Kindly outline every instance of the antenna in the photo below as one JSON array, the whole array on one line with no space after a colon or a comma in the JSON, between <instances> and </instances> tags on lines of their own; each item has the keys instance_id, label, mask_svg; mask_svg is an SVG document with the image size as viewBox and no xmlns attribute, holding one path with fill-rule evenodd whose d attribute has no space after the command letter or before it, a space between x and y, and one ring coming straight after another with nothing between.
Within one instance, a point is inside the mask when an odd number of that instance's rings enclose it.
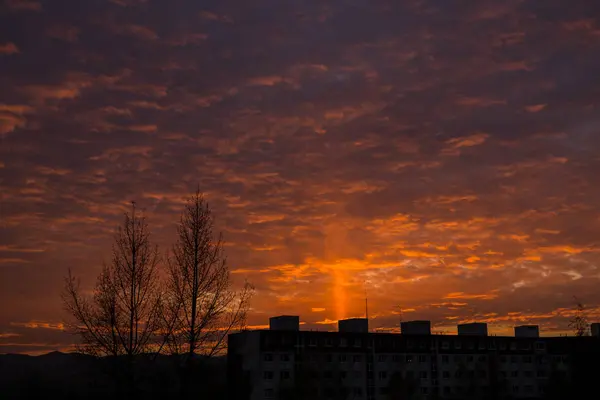
<instances>
[{"instance_id":1,"label":"antenna","mask_svg":"<svg viewBox=\"0 0 600 400\"><path fill-rule=\"evenodd\" d=\"M401 324L403 321L402 306L400 305L396 305L396 307L399 311L398 310L399 316L399 323Z\"/></svg>"},{"instance_id":2,"label":"antenna","mask_svg":"<svg viewBox=\"0 0 600 400\"><path fill-rule=\"evenodd\" d=\"M368 321L368 299L366 287L365 288L365 317Z\"/></svg>"}]
</instances>

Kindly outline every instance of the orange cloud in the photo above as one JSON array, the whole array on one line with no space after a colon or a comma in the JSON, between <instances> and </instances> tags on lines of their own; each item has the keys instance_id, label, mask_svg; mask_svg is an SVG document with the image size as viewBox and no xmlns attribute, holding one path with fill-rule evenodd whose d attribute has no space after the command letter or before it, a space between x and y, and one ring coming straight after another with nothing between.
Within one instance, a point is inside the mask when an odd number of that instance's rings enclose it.
<instances>
[{"instance_id":1,"label":"orange cloud","mask_svg":"<svg viewBox=\"0 0 600 400\"><path fill-rule=\"evenodd\" d=\"M59 330L64 331L65 327L63 323L44 322L40 321L31 321L29 322L11 322L10 324L11 326L27 328L32 329L44 329Z\"/></svg>"},{"instance_id":2,"label":"orange cloud","mask_svg":"<svg viewBox=\"0 0 600 400\"><path fill-rule=\"evenodd\" d=\"M458 149L464 147L468 147L477 146L482 144L488 139L489 135L485 133L477 133L472 135L464 137L451 139L446 143L451 146L452 149Z\"/></svg>"},{"instance_id":3,"label":"orange cloud","mask_svg":"<svg viewBox=\"0 0 600 400\"><path fill-rule=\"evenodd\" d=\"M538 104L534 105L526 106L525 108L527 112L534 113L541 111L547 107L547 104Z\"/></svg>"},{"instance_id":4,"label":"orange cloud","mask_svg":"<svg viewBox=\"0 0 600 400\"><path fill-rule=\"evenodd\" d=\"M492 291L492 292L485 294L467 294L463 292L456 292L447 294L444 298L445 299L471 299L490 300L494 299L498 297L497 291Z\"/></svg>"}]
</instances>

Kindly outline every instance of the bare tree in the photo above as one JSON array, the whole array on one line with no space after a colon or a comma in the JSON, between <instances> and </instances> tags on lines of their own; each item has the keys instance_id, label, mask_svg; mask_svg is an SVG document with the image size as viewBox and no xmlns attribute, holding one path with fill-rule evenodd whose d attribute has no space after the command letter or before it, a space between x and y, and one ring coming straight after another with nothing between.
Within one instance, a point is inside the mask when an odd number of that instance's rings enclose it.
<instances>
[{"instance_id":1,"label":"bare tree","mask_svg":"<svg viewBox=\"0 0 600 400\"><path fill-rule=\"evenodd\" d=\"M151 244L148 228L145 218L136 214L136 204L132 202L132 213L126 213L123 226L118 228L113 246L111 262L104 265L92 295L86 295L80 288L79 280L74 277L70 270L65 280L65 286L62 296L64 306L72 318L67 324L80 338L79 351L96 356L114 356L120 359L124 357L127 365L126 378L132 380L132 365L135 356L153 349L160 325L160 292L157 266L159 258L157 248Z\"/></svg>"},{"instance_id":2,"label":"bare tree","mask_svg":"<svg viewBox=\"0 0 600 400\"><path fill-rule=\"evenodd\" d=\"M569 322L569 327L574 331L576 336L580 337L582 336L586 336L588 332L588 322L587 313L583 304L578 298L574 296L576 307L574 315Z\"/></svg>"},{"instance_id":3,"label":"bare tree","mask_svg":"<svg viewBox=\"0 0 600 400\"><path fill-rule=\"evenodd\" d=\"M244 327L250 299L253 293L253 287L246 283L241 291L233 291L223 246L222 234L215 238L212 211L198 189L189 199L182 213L177 229L177 239L171 250L168 265L168 281L166 289L165 316L164 320L168 325L170 333L167 343L172 354L186 354L192 357L196 354L210 356L217 354L223 351L227 343L226 338L229 333Z\"/></svg>"}]
</instances>

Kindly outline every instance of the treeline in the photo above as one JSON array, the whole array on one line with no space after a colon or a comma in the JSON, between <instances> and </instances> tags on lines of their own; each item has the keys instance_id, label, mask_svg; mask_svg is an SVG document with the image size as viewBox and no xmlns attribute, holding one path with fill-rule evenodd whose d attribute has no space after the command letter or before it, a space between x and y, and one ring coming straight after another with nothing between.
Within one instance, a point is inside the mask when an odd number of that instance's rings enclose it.
<instances>
[{"instance_id":1,"label":"treeline","mask_svg":"<svg viewBox=\"0 0 600 400\"><path fill-rule=\"evenodd\" d=\"M215 234L213 214L203 195L197 190L188 200L181 213L172 247L162 254L153 242L146 217L138 210L134 201L130 212L125 213L123 224L116 232L110 260L103 267L92 292L82 290L78 280L69 269L62 295L63 303L70 317L65 326L79 337L77 352L102 359L102 369L111 381L116 396L123 398L137 398L140 390L151 387L157 382L165 381L150 376L160 370L162 379L175 375L178 396L189 397L197 388L206 359L223 353L226 347L228 334L243 329L253 289L247 282L241 290L233 290L221 234ZM158 355L169 355L172 362L157 367ZM161 370L168 367L168 373Z\"/></svg>"}]
</instances>

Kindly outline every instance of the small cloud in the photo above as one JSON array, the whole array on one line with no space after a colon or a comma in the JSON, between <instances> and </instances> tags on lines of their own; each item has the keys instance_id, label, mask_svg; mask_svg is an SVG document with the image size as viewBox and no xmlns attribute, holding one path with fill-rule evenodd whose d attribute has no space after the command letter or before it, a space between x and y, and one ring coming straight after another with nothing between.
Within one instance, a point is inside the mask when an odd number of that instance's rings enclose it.
<instances>
[{"instance_id":1,"label":"small cloud","mask_svg":"<svg viewBox=\"0 0 600 400\"><path fill-rule=\"evenodd\" d=\"M233 23L233 22L232 18L226 15L220 15L213 12L206 10L204 10L199 13L200 18L209 21L216 21L228 23Z\"/></svg>"},{"instance_id":2,"label":"small cloud","mask_svg":"<svg viewBox=\"0 0 600 400\"><path fill-rule=\"evenodd\" d=\"M5 252L26 253L40 253L45 251L44 249L34 248L26 248L16 247L8 245L0 245L0 252Z\"/></svg>"},{"instance_id":3,"label":"small cloud","mask_svg":"<svg viewBox=\"0 0 600 400\"><path fill-rule=\"evenodd\" d=\"M496 291L492 291L492 292L485 294L469 294L462 292L455 292L447 294L444 298L445 299L471 299L490 300L494 299L498 297Z\"/></svg>"},{"instance_id":4,"label":"small cloud","mask_svg":"<svg viewBox=\"0 0 600 400\"><path fill-rule=\"evenodd\" d=\"M157 131L157 126L155 125L136 125L128 127L130 128L127 129L134 132L147 133L153 133Z\"/></svg>"},{"instance_id":5,"label":"small cloud","mask_svg":"<svg viewBox=\"0 0 600 400\"><path fill-rule=\"evenodd\" d=\"M312 310L310 311L315 312L323 312L327 310L324 308L317 308L319 307L315 308L314 307L310 309Z\"/></svg>"},{"instance_id":6,"label":"small cloud","mask_svg":"<svg viewBox=\"0 0 600 400\"><path fill-rule=\"evenodd\" d=\"M71 43L77 42L79 37L80 31L77 27L56 25L49 27L46 31L46 35L52 38L65 41Z\"/></svg>"},{"instance_id":7,"label":"small cloud","mask_svg":"<svg viewBox=\"0 0 600 400\"><path fill-rule=\"evenodd\" d=\"M547 104L537 104L535 105L530 105L525 107L525 109L527 112L534 113L541 111L547 107Z\"/></svg>"},{"instance_id":8,"label":"small cloud","mask_svg":"<svg viewBox=\"0 0 600 400\"><path fill-rule=\"evenodd\" d=\"M38 11L38 12L42 10L42 5L40 2L24 0L6 0L5 3L10 9L17 11Z\"/></svg>"},{"instance_id":9,"label":"small cloud","mask_svg":"<svg viewBox=\"0 0 600 400\"><path fill-rule=\"evenodd\" d=\"M570 271L561 272L565 275L569 276L573 281L583 278L583 275L577 271L569 270Z\"/></svg>"},{"instance_id":10,"label":"small cloud","mask_svg":"<svg viewBox=\"0 0 600 400\"><path fill-rule=\"evenodd\" d=\"M108 0L112 3L118 5L122 7L126 7L133 6L146 3L148 1L146 0Z\"/></svg>"},{"instance_id":11,"label":"small cloud","mask_svg":"<svg viewBox=\"0 0 600 400\"><path fill-rule=\"evenodd\" d=\"M485 133L477 133L472 135L464 137L456 138L451 139L447 141L447 144L451 146L453 150L454 149L458 149L464 147L471 147L480 145L484 143L488 139L489 135Z\"/></svg>"},{"instance_id":12,"label":"small cloud","mask_svg":"<svg viewBox=\"0 0 600 400\"><path fill-rule=\"evenodd\" d=\"M151 29L147 27L139 25L130 25L118 30L123 33L137 37L141 39L152 40L158 39L158 35Z\"/></svg>"},{"instance_id":13,"label":"small cloud","mask_svg":"<svg viewBox=\"0 0 600 400\"><path fill-rule=\"evenodd\" d=\"M24 264L29 263L29 261L24 259L18 258L0 258L0 265L5 264Z\"/></svg>"},{"instance_id":14,"label":"small cloud","mask_svg":"<svg viewBox=\"0 0 600 400\"><path fill-rule=\"evenodd\" d=\"M502 105L506 104L506 100L501 100L485 98L475 97L462 97L456 102L458 105L472 107L487 107L495 105Z\"/></svg>"},{"instance_id":15,"label":"small cloud","mask_svg":"<svg viewBox=\"0 0 600 400\"><path fill-rule=\"evenodd\" d=\"M22 335L16 333L12 333L8 332L10 333L0 333L0 339L5 339L7 338L18 337Z\"/></svg>"},{"instance_id":16,"label":"small cloud","mask_svg":"<svg viewBox=\"0 0 600 400\"><path fill-rule=\"evenodd\" d=\"M10 42L4 44L0 44L0 55L9 55L16 54L20 52L18 48L14 43Z\"/></svg>"},{"instance_id":17,"label":"small cloud","mask_svg":"<svg viewBox=\"0 0 600 400\"><path fill-rule=\"evenodd\" d=\"M331 320L326 318L325 320L321 321L314 322L317 324L322 325L332 325L338 323L338 321L336 320Z\"/></svg>"},{"instance_id":18,"label":"small cloud","mask_svg":"<svg viewBox=\"0 0 600 400\"><path fill-rule=\"evenodd\" d=\"M61 330L65 330L65 327L63 323L44 322L40 321L32 321L28 322L11 322L10 325L13 326L31 329L40 329Z\"/></svg>"},{"instance_id":19,"label":"small cloud","mask_svg":"<svg viewBox=\"0 0 600 400\"><path fill-rule=\"evenodd\" d=\"M285 78L278 76L263 76L261 77L257 77L250 79L249 84L249 85L254 86L274 86L281 83L285 82Z\"/></svg>"}]
</instances>

